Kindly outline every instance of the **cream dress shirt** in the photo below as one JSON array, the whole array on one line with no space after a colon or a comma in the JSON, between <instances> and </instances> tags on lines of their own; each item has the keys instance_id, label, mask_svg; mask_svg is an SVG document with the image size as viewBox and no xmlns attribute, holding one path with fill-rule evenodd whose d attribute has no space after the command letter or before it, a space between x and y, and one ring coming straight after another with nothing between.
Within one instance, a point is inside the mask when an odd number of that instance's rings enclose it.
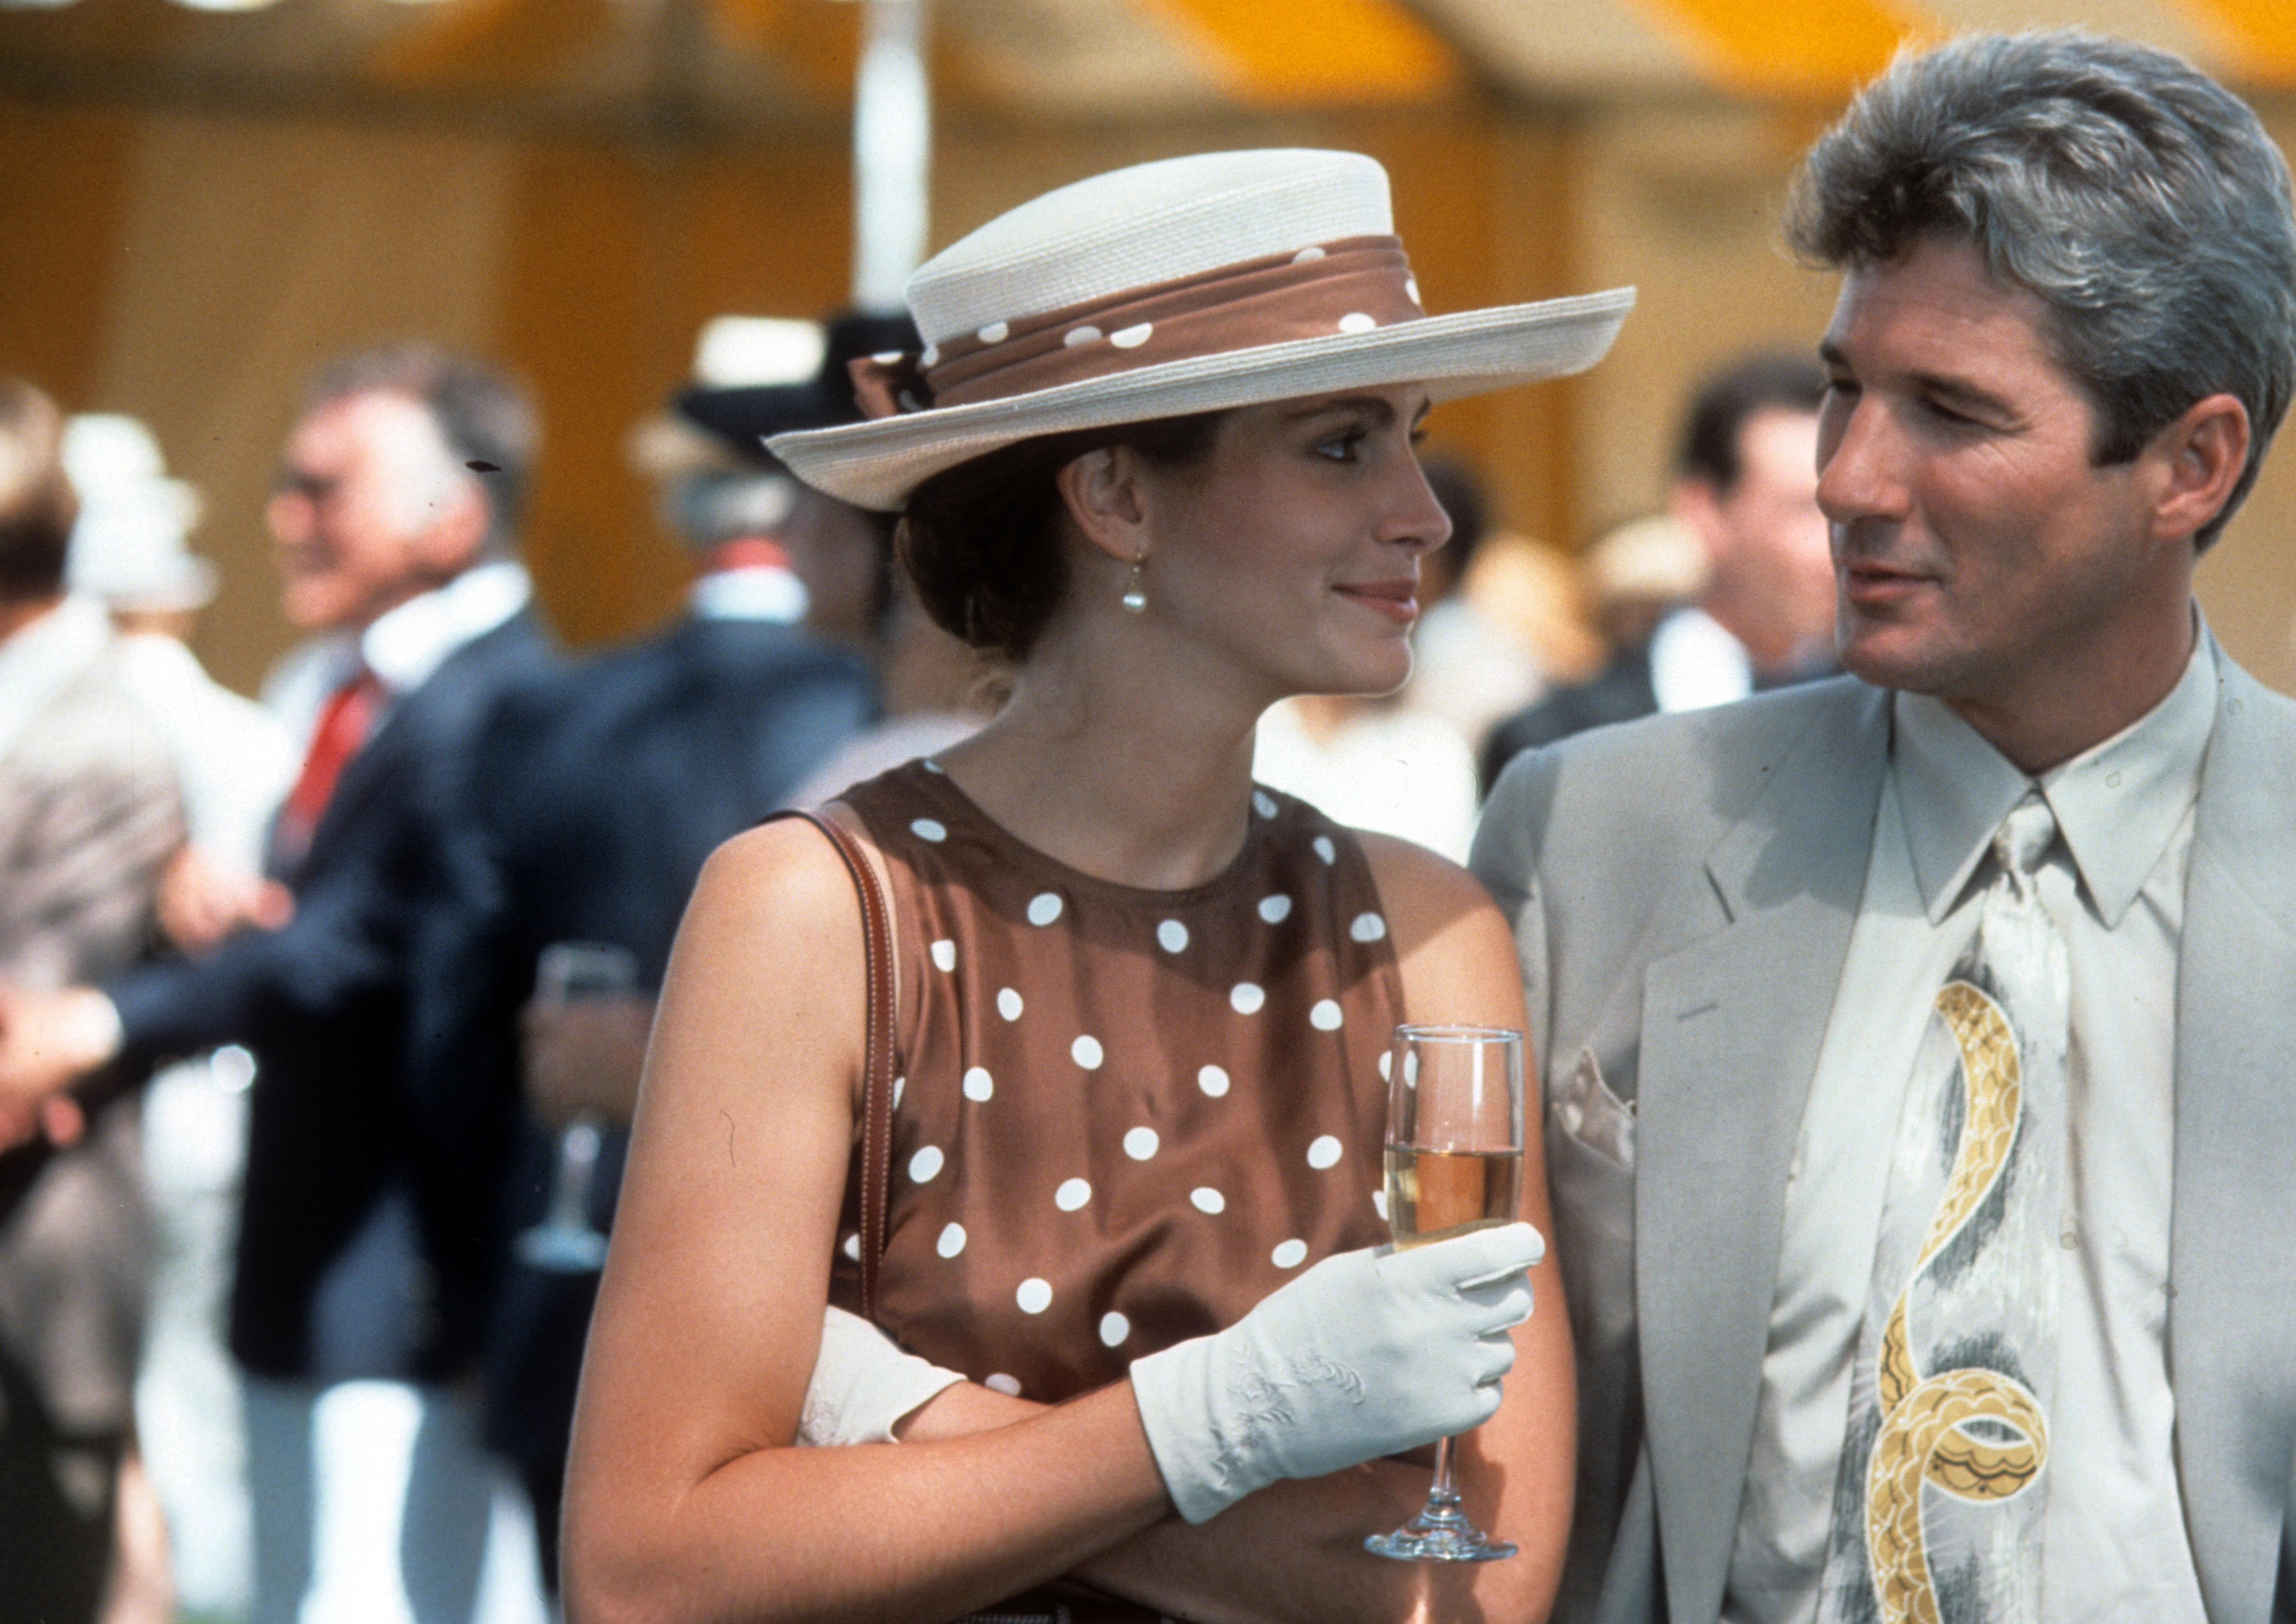
<instances>
[{"instance_id":1,"label":"cream dress shirt","mask_svg":"<svg viewBox=\"0 0 2296 1624\"><path fill-rule=\"evenodd\" d=\"M2039 876L2042 902L2066 933L2070 983L2070 1110L2056 1390L2046 1469L2042 1624L2202 1624L2204 1617L2173 1464L2174 1407L2166 1360L2176 970L2199 775L2214 720L2218 654L2204 627L2183 678L2152 712L2038 781L2061 827ZM1991 833L2033 783L1939 701L1899 692L1893 699L1891 759L1878 809L1868 876L1808 1102L1787 1193L1779 1267L1751 1460L1722 1616L1732 1624L1798 1624L1813 1617L1900 1100L1936 991L1976 930Z\"/></svg>"}]
</instances>

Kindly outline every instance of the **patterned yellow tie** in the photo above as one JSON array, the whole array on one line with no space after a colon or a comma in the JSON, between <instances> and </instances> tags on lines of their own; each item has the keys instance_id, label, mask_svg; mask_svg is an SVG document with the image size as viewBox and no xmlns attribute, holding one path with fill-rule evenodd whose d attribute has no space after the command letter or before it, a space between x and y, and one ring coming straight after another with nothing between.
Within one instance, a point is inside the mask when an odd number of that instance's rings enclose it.
<instances>
[{"instance_id":1,"label":"patterned yellow tie","mask_svg":"<svg viewBox=\"0 0 2296 1624\"><path fill-rule=\"evenodd\" d=\"M1825 1624L2038 1624L2064 1172L2069 986L2063 938L2041 905L2034 875L2057 836L2054 817L2037 788L2011 812L1993 838L1994 869L1973 941L1938 995L1903 1105L1878 1242L1874 1279L1855 1373L1819 1613Z\"/></svg>"}]
</instances>

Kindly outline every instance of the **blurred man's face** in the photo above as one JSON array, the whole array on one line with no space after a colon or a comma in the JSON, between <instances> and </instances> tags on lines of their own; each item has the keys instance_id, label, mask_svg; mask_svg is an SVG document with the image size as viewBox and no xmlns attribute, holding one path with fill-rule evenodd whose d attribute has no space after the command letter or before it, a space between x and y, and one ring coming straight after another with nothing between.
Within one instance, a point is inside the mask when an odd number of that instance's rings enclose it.
<instances>
[{"instance_id":1,"label":"blurred man's face","mask_svg":"<svg viewBox=\"0 0 2296 1624\"><path fill-rule=\"evenodd\" d=\"M1835 588L1827 522L1817 501L1818 414L1774 407L1753 414L1740 430L1741 477L1734 488L1715 500L1716 569L1736 578L1770 600L1801 638L1821 638L1833 623Z\"/></svg>"},{"instance_id":2,"label":"blurred man's face","mask_svg":"<svg viewBox=\"0 0 2296 1624\"><path fill-rule=\"evenodd\" d=\"M777 534L790 554L791 568L807 587L808 604L805 625L818 634L861 649L873 648L877 641L880 585L886 566L880 532L870 514L800 486L791 513Z\"/></svg>"},{"instance_id":3,"label":"blurred man's face","mask_svg":"<svg viewBox=\"0 0 2296 1624\"><path fill-rule=\"evenodd\" d=\"M277 488L266 510L283 581L283 606L289 619L302 630L360 630L390 608L451 579L472 561L484 539L487 509L475 480L455 462L426 406L396 393L367 393L325 403L296 423L284 447Z\"/></svg>"}]
</instances>

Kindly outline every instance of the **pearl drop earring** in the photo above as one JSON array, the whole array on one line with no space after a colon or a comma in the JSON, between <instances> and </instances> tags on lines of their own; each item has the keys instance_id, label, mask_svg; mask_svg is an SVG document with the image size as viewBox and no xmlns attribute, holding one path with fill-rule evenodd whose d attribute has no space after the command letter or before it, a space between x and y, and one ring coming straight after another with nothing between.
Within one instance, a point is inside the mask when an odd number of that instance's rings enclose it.
<instances>
[{"instance_id":1,"label":"pearl drop earring","mask_svg":"<svg viewBox=\"0 0 2296 1624\"><path fill-rule=\"evenodd\" d=\"M1126 611L1136 614L1144 612L1148 605L1143 578L1144 554L1134 558L1126 589L1120 599L1121 605Z\"/></svg>"}]
</instances>

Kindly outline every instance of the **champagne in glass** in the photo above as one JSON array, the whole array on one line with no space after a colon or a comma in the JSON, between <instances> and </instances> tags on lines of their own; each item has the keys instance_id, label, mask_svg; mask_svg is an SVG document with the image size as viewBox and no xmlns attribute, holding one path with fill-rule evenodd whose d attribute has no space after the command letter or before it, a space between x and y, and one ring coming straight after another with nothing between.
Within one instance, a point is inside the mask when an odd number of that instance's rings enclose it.
<instances>
[{"instance_id":1,"label":"champagne in glass","mask_svg":"<svg viewBox=\"0 0 2296 1624\"><path fill-rule=\"evenodd\" d=\"M1385 1152L1385 1180L1390 1225L1398 1249L1406 1249L1474 1230L1514 1221L1520 1214L1522 1151L1472 1151L1437 1150L1389 1144Z\"/></svg>"},{"instance_id":2,"label":"champagne in glass","mask_svg":"<svg viewBox=\"0 0 2296 1624\"><path fill-rule=\"evenodd\" d=\"M1389 1056L1390 1111L1385 1156L1387 1216L1398 1249L1420 1245L1476 1229L1513 1221L1519 1217L1523 1145L1522 1035L1510 1029L1406 1025L1397 1028ZM1455 1439L1439 1440L1430 1496L1420 1512L1399 1530L1366 1538L1365 1548L1376 1554L1410 1561L1480 1562L1513 1556L1518 1547L1483 1535L1463 1513L1454 1476Z\"/></svg>"}]
</instances>

